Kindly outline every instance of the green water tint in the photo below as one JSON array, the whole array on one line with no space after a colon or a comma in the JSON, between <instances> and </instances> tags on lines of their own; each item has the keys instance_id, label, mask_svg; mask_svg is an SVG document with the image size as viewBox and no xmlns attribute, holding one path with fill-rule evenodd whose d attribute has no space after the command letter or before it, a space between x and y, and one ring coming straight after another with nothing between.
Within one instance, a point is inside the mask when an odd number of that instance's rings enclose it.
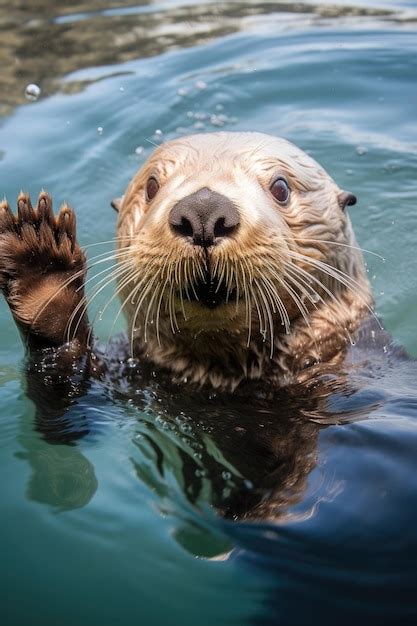
<instances>
[{"instance_id":1,"label":"green water tint","mask_svg":"<svg viewBox=\"0 0 417 626\"><path fill-rule=\"evenodd\" d=\"M294 405L281 396L262 415L253 397L240 402L191 394L186 387L169 390L157 379L126 401L120 394L95 384L69 408L65 428L88 432L68 445L53 443L37 430L34 408L25 395L21 342L4 302L0 306L0 427L2 604L7 624L181 624L312 623L353 623L415 623L416 494L416 367L409 363L381 366L372 356L368 380L361 380L354 394L342 389L325 399L325 409ZM385 257L366 256L378 312L392 335L416 357L417 276L415 266L417 131L415 113L417 98L416 3L257 3L143 3L135 6L79 3L57 9L44 1L33 15L28 7L0 9L5 60L0 79L2 120L0 128L0 193L13 200L22 186L35 196L43 186L52 193L56 204L67 199L77 210L79 239L84 245L113 239L116 219L109 200L121 195L129 179L161 140L204 130L256 130L284 136L304 148L325 167L340 186L357 194L360 202L349 210L360 245ZM115 301L94 328L105 342L119 307ZM26 85L36 83L43 90L38 101L24 104ZM263 504L263 522L233 520ZM276 468L267 448L274 434L281 463ZM91 309L93 316L114 292L110 285ZM89 248L89 257L112 249L109 244ZM268 509L272 493L276 508Z\"/></svg>"}]
</instances>

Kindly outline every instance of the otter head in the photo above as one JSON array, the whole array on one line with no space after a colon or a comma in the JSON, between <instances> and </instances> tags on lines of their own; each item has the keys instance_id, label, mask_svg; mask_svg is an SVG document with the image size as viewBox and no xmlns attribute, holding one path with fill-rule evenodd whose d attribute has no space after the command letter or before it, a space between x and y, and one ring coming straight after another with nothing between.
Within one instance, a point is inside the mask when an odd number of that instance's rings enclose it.
<instances>
[{"instance_id":1,"label":"otter head","mask_svg":"<svg viewBox=\"0 0 417 626\"><path fill-rule=\"evenodd\" d=\"M119 206L118 237L121 262L119 288L129 324L133 347L147 355L150 360L171 369L183 378L217 386L235 385L244 378L260 378L267 369L291 369L290 361L298 362L296 352L306 354L314 343L321 359L328 348L320 350L334 331L346 340L346 329L370 298L362 263L345 207L355 201L353 195L342 191L317 163L294 145L284 140L258 133L220 133L192 135L159 146L131 182Z\"/></svg>"}]
</instances>

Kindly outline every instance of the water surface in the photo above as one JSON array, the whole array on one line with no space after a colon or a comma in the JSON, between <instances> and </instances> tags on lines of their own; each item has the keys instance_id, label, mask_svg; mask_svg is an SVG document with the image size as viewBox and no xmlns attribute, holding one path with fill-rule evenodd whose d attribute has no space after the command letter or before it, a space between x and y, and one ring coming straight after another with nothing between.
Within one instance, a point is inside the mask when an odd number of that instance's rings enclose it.
<instances>
[{"instance_id":1,"label":"water surface","mask_svg":"<svg viewBox=\"0 0 417 626\"><path fill-rule=\"evenodd\" d=\"M413 361L379 366L378 356L357 390L294 402L282 394L268 412L253 403L174 390L157 379L139 390L133 402L94 383L69 411L66 428L85 435L63 445L40 430L31 401L26 397L22 345L4 302L0 308L0 425L2 605L7 624L210 624L384 624L415 623L417 536L417 369ZM417 276L415 254L417 167L417 2L340 2L330 3L234 2L50 3L44 0L36 10L0 4L1 58L0 193L13 199L22 187L35 195L45 186L58 202L67 200L76 208L82 245L113 239L116 224L109 200L121 194L133 173L161 140L206 130L256 130L284 136L312 154L344 188L356 193L360 202L349 210L360 245L385 257L366 256L378 312L392 336L416 357ZM95 326L100 338L107 340L117 303ZM30 81L39 84L43 94L37 102L26 102L23 91ZM257 521L245 519L245 513L261 503ZM271 455L270 441L279 442L279 454Z\"/></svg>"}]
</instances>

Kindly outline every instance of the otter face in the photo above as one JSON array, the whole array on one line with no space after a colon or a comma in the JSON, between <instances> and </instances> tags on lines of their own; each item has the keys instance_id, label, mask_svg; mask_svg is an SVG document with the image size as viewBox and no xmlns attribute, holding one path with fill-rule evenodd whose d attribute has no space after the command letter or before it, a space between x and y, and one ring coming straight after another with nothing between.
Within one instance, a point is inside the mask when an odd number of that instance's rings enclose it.
<instances>
[{"instance_id":1,"label":"otter face","mask_svg":"<svg viewBox=\"0 0 417 626\"><path fill-rule=\"evenodd\" d=\"M311 309L321 305L346 285L338 279L340 271L356 277L362 266L361 257L350 247L355 243L349 220L343 209L355 198L341 191L323 169L312 159L290 142L258 133L232 133L223 132L185 137L160 146L131 181L120 208L118 226L118 239L125 269L119 276L119 288L132 333L143 340L175 333L198 335L223 331L229 340L231 336L257 337L273 346L274 335L291 332L291 323L298 318L307 318Z\"/></svg>"}]
</instances>

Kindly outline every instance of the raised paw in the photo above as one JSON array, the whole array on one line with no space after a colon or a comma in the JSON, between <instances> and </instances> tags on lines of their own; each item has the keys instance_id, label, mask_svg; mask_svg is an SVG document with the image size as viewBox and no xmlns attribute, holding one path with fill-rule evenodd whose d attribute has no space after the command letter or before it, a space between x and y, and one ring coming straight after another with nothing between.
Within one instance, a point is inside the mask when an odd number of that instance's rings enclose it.
<instances>
[{"instance_id":1,"label":"raised paw","mask_svg":"<svg viewBox=\"0 0 417 626\"><path fill-rule=\"evenodd\" d=\"M65 203L55 217L52 207L52 200L46 192L41 192L36 207L32 206L29 195L21 192L17 201L17 215L13 214L6 200L0 202L0 288L3 292L17 322L21 329L38 337L40 341L44 339L46 344L59 344L64 342L68 323L73 313L84 297L83 287L86 270L86 262L85 257L76 240L76 221L74 211ZM85 307L79 306L79 312L83 311Z\"/></svg>"}]
</instances>

